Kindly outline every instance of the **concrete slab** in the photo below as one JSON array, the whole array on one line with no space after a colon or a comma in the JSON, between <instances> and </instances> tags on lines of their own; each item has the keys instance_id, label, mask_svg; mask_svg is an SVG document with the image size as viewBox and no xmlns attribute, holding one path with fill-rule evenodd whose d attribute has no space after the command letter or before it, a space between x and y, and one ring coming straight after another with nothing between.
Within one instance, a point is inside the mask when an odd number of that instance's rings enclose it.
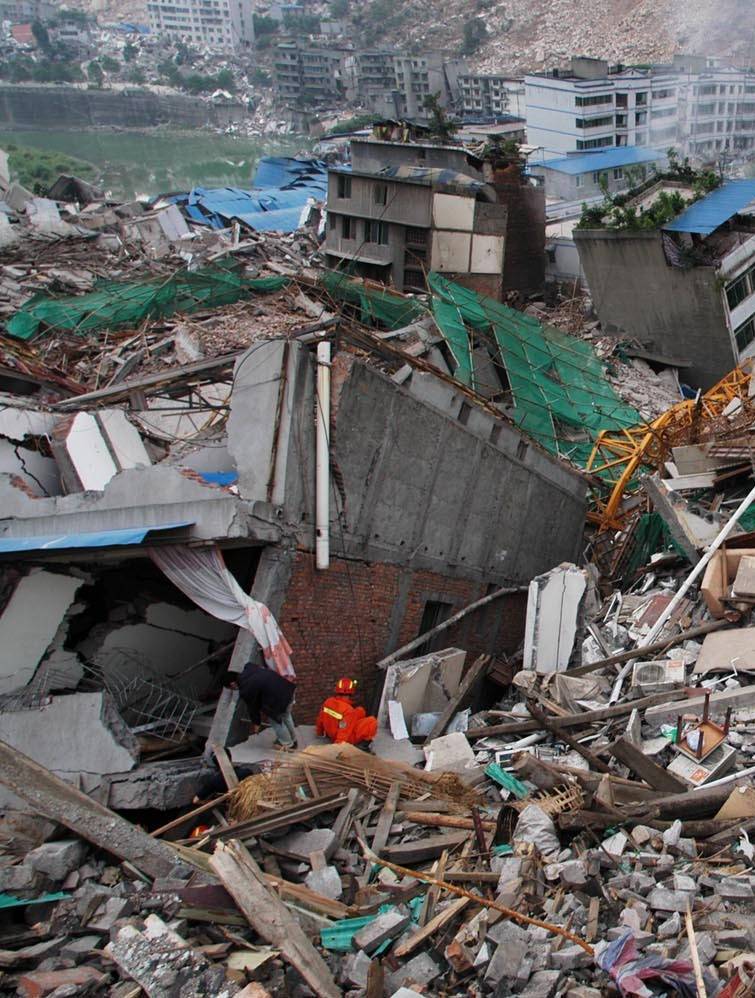
<instances>
[{"instance_id":1,"label":"concrete slab","mask_svg":"<svg viewBox=\"0 0 755 998\"><path fill-rule=\"evenodd\" d=\"M0 619L0 694L9 693L26 685L33 676L44 654L53 642L83 580L72 576L35 569L19 581Z\"/></svg>"},{"instance_id":2,"label":"concrete slab","mask_svg":"<svg viewBox=\"0 0 755 998\"><path fill-rule=\"evenodd\" d=\"M252 764L275 759L277 750L272 747L276 736L271 728L265 728L259 734L250 736L247 740L230 747L229 751L234 764ZM318 737L314 725L296 725L297 739L301 750L314 744L323 745L328 743L327 739ZM389 733L388 737L392 740Z\"/></svg>"},{"instance_id":3,"label":"concrete slab","mask_svg":"<svg viewBox=\"0 0 755 998\"><path fill-rule=\"evenodd\" d=\"M109 696L101 691L54 697L51 703L44 708L0 713L0 739L64 778L78 777L81 773L101 775L128 772L137 765L139 757L138 743L119 715Z\"/></svg>"},{"instance_id":4,"label":"concrete slab","mask_svg":"<svg viewBox=\"0 0 755 998\"><path fill-rule=\"evenodd\" d=\"M571 659L581 619L582 606L587 586L587 573L571 564L564 564L530 581L525 631L523 668L541 673L560 672L567 668Z\"/></svg>"},{"instance_id":5,"label":"concrete slab","mask_svg":"<svg viewBox=\"0 0 755 998\"><path fill-rule=\"evenodd\" d=\"M388 703L397 700L402 705L405 719L410 722L415 714L443 710L458 690L466 655L464 650L449 648L438 652L396 663L386 669L383 691L377 716L380 726L389 726Z\"/></svg>"},{"instance_id":6,"label":"concrete slab","mask_svg":"<svg viewBox=\"0 0 755 998\"><path fill-rule=\"evenodd\" d=\"M423 749L426 761L425 770L433 772L451 772L462 773L475 763L474 753L465 735L460 731L431 740L429 744L425 745Z\"/></svg>"}]
</instances>

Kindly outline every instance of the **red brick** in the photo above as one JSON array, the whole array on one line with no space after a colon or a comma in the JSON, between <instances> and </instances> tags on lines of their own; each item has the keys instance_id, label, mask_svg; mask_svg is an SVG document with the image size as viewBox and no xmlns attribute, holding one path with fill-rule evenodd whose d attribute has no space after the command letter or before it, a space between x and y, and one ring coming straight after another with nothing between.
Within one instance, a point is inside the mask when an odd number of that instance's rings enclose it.
<instances>
[{"instance_id":1,"label":"red brick","mask_svg":"<svg viewBox=\"0 0 755 998\"><path fill-rule=\"evenodd\" d=\"M373 667L378 660L418 636L426 601L438 599L452 604L455 612L484 595L488 588L479 581L446 576L428 571L412 571L409 593L393 647L388 646L394 606L399 597L401 579L408 571L394 564L357 562L334 558L326 572L316 572L312 553L301 551L297 556L279 622L292 648L298 679L295 715L298 723L312 723L323 699L330 694L335 681L344 674L359 678L366 704L382 681L382 673ZM503 598L448 629L443 644L467 649L470 659L483 652L513 653L522 640L526 595Z\"/></svg>"}]
</instances>

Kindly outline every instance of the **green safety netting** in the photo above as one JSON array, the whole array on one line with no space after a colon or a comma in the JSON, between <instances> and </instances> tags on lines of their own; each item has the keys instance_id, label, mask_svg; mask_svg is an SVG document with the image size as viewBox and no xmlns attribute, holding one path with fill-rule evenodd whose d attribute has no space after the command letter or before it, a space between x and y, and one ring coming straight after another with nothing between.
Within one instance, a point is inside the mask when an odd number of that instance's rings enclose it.
<instances>
[{"instance_id":1,"label":"green safety netting","mask_svg":"<svg viewBox=\"0 0 755 998\"><path fill-rule=\"evenodd\" d=\"M378 324L383 327L392 330L408 325L427 314L426 308L415 299L398 296L394 293L366 287L363 283L340 274L326 271L320 275L320 283L334 299L351 303L359 306L361 321L366 325Z\"/></svg>"},{"instance_id":2,"label":"green safety netting","mask_svg":"<svg viewBox=\"0 0 755 998\"><path fill-rule=\"evenodd\" d=\"M282 288L291 280L283 275L253 279L245 276L239 263L209 267L192 272L182 271L168 278L160 277L141 282L99 282L94 291L83 295L55 298L41 294L28 301L8 322L6 328L9 335L26 340L43 330L58 330L79 334L122 326L136 326L147 318L167 317L177 312L192 312L205 308L231 304L250 292L272 292Z\"/></svg>"},{"instance_id":3,"label":"green safety netting","mask_svg":"<svg viewBox=\"0 0 755 998\"><path fill-rule=\"evenodd\" d=\"M470 333L476 331L489 334L497 344L501 361L506 371L514 403L513 417L520 427L549 451L567 458L584 468L600 431L633 427L642 422L641 414L620 399L607 380L603 367L590 345L504 305L451 282L436 273L428 277L435 319L457 364L454 376L475 390L486 389L478 380Z\"/></svg>"}]
</instances>

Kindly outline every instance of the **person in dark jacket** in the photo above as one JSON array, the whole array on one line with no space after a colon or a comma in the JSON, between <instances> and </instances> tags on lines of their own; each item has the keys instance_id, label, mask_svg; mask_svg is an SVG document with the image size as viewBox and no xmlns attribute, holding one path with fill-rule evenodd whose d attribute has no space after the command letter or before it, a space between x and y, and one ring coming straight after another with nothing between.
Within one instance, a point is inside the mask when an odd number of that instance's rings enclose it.
<instances>
[{"instance_id":1,"label":"person in dark jacket","mask_svg":"<svg viewBox=\"0 0 755 998\"><path fill-rule=\"evenodd\" d=\"M291 712L295 693L295 685L272 670L251 660L245 667L238 680L239 692L247 707L252 725L252 734L259 732L262 713L268 718L276 736L276 745L285 748L298 747L296 731Z\"/></svg>"}]
</instances>

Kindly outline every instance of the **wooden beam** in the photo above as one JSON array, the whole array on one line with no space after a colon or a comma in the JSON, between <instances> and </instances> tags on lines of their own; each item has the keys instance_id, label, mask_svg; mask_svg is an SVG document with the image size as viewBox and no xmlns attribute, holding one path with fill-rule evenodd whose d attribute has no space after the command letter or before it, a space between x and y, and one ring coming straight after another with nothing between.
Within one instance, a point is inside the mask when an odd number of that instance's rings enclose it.
<instances>
[{"instance_id":1,"label":"wooden beam","mask_svg":"<svg viewBox=\"0 0 755 998\"><path fill-rule=\"evenodd\" d=\"M503 588L470 604L435 627L424 633L383 659L376 663L376 668L384 669L391 665L429 640L442 633L471 613L504 596L522 593L528 590L527 586Z\"/></svg>"},{"instance_id":2,"label":"wooden beam","mask_svg":"<svg viewBox=\"0 0 755 998\"><path fill-rule=\"evenodd\" d=\"M153 838L133 824L93 799L6 743L0 740L0 782L29 805L33 811L68 828L80 837L122 860L129 862L152 878L167 877L177 863L177 853L169 843ZM193 863L201 868L201 860Z\"/></svg>"},{"instance_id":3,"label":"wooden beam","mask_svg":"<svg viewBox=\"0 0 755 998\"><path fill-rule=\"evenodd\" d=\"M592 769L605 773L610 773L610 767L570 735L556 726L555 721L566 719L548 718L535 705L534 700L528 700L528 710L543 729L547 730L563 741L581 755L588 763Z\"/></svg>"},{"instance_id":4,"label":"wooden beam","mask_svg":"<svg viewBox=\"0 0 755 998\"><path fill-rule=\"evenodd\" d=\"M449 702L442 712L425 740L426 743L437 737L441 736L455 714L474 689L476 685L486 674L490 667L491 656L482 654L472 665L463 678L457 693Z\"/></svg>"},{"instance_id":5,"label":"wooden beam","mask_svg":"<svg viewBox=\"0 0 755 998\"><path fill-rule=\"evenodd\" d=\"M225 803L229 800L231 793L227 792L206 802L154 830L149 834L154 838L159 838L170 832L182 827L221 804Z\"/></svg>"},{"instance_id":6,"label":"wooden beam","mask_svg":"<svg viewBox=\"0 0 755 998\"><path fill-rule=\"evenodd\" d=\"M393 782L390 787L380 814L372 843L372 850L379 855L384 849L387 843L401 791L401 782Z\"/></svg>"},{"instance_id":7,"label":"wooden beam","mask_svg":"<svg viewBox=\"0 0 755 998\"><path fill-rule=\"evenodd\" d=\"M233 898L255 932L281 952L282 956L303 978L319 998L340 998L342 993L336 984L326 963L305 934L300 925L280 899L270 892L264 881L264 875L252 857L240 842L233 840L227 843L219 842L210 860L212 868Z\"/></svg>"},{"instance_id":8,"label":"wooden beam","mask_svg":"<svg viewBox=\"0 0 755 998\"><path fill-rule=\"evenodd\" d=\"M399 864L407 862L417 862L438 857L444 850L456 848L464 843L469 838L470 832L462 831L426 837L420 840L398 844L382 850L387 858Z\"/></svg>"},{"instance_id":9,"label":"wooden beam","mask_svg":"<svg viewBox=\"0 0 755 998\"><path fill-rule=\"evenodd\" d=\"M667 704L676 697L681 705L686 702L683 691L675 693L659 693L625 703L590 711L583 711L578 713L551 719L551 724L558 729L587 726L594 723L617 717L627 716L635 709L643 709L662 704ZM467 738L478 738L501 735L521 735L538 732L543 728L537 720L525 720L469 729L466 733Z\"/></svg>"},{"instance_id":10,"label":"wooden beam","mask_svg":"<svg viewBox=\"0 0 755 998\"><path fill-rule=\"evenodd\" d=\"M408 938L393 949L393 954L398 960L410 954L455 917L470 903L470 899L466 897L460 897L449 904L446 908Z\"/></svg>"},{"instance_id":11,"label":"wooden beam","mask_svg":"<svg viewBox=\"0 0 755 998\"><path fill-rule=\"evenodd\" d=\"M620 664L635 659L643 659L676 646L687 640L693 639L724 628L732 626L726 619L712 621L681 632L672 638L660 640L643 647L637 647L620 652L611 656L590 664L573 668L568 670L568 676L583 676L615 664Z\"/></svg>"},{"instance_id":12,"label":"wooden beam","mask_svg":"<svg viewBox=\"0 0 755 998\"><path fill-rule=\"evenodd\" d=\"M224 746L214 743L211 747L221 773L228 790L233 792L239 785L239 780L233 767L232 763Z\"/></svg>"},{"instance_id":13,"label":"wooden beam","mask_svg":"<svg viewBox=\"0 0 755 998\"><path fill-rule=\"evenodd\" d=\"M642 752L642 750L624 737L620 737L608 749L609 753L616 759L625 765L654 789L669 793L680 793L685 792L689 789L687 784L662 767L658 765Z\"/></svg>"}]
</instances>

